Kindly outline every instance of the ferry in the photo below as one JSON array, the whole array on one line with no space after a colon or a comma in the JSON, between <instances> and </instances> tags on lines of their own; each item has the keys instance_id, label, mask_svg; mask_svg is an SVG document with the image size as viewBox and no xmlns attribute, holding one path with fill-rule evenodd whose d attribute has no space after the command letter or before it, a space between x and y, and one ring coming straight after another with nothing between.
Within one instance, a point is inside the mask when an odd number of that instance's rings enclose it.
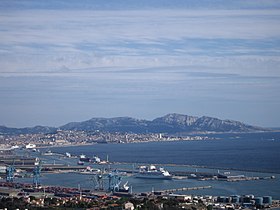
<instances>
[{"instance_id":1,"label":"ferry","mask_svg":"<svg viewBox=\"0 0 280 210\"><path fill-rule=\"evenodd\" d=\"M172 175L166 170L164 168L160 168L158 169L153 165L148 166L150 167L145 166L141 166L139 167L139 171L135 176L135 178L155 179L161 179L170 180L172 179Z\"/></svg>"},{"instance_id":2,"label":"ferry","mask_svg":"<svg viewBox=\"0 0 280 210\"><path fill-rule=\"evenodd\" d=\"M100 174L101 172L101 170L100 169L96 169L89 166L86 167L86 168L81 171L77 172L80 174L93 175Z\"/></svg>"}]
</instances>

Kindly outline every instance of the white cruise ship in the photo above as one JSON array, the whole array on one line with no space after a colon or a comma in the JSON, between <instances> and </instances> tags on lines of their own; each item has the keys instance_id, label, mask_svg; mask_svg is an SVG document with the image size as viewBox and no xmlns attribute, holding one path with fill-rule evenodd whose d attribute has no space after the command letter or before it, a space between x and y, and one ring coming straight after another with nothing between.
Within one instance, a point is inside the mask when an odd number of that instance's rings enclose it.
<instances>
[{"instance_id":1,"label":"white cruise ship","mask_svg":"<svg viewBox=\"0 0 280 210\"><path fill-rule=\"evenodd\" d=\"M157 169L154 165L150 165L149 167L145 166L141 166L139 167L139 171L135 176L135 178L139 178L154 179L165 179L169 180L173 178L172 177L170 173L166 170L162 168Z\"/></svg>"}]
</instances>

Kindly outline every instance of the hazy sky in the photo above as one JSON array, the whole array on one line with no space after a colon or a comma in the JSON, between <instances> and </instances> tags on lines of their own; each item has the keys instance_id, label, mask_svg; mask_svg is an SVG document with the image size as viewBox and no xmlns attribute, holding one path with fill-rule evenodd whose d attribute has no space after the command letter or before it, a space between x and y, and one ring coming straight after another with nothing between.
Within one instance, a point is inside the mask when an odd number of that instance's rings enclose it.
<instances>
[{"instance_id":1,"label":"hazy sky","mask_svg":"<svg viewBox=\"0 0 280 210\"><path fill-rule=\"evenodd\" d=\"M170 113L179 113L198 116L212 116L224 119L232 119L259 126L280 126L280 1L268 0L206 0L202 1L192 0L86 0L82 1L70 0L0 0L0 124L12 127L21 127L39 125L58 126L71 121L81 121L96 117L105 117L128 116L144 119L151 119Z\"/></svg>"}]
</instances>

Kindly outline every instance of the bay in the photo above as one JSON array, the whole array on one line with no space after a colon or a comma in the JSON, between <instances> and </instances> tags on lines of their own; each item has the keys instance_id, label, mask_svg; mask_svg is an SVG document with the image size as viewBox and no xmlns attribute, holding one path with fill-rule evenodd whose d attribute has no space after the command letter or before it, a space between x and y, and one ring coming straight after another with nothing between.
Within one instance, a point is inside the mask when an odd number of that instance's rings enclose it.
<instances>
[{"instance_id":1,"label":"bay","mask_svg":"<svg viewBox=\"0 0 280 210\"><path fill-rule=\"evenodd\" d=\"M272 133L236 134L212 135L212 137L218 138L218 140L196 141L184 141L162 142L133 143L127 144L97 144L88 146L62 147L52 149L53 152L62 153L68 152L77 155L84 154L90 157L97 155L103 159L108 155L111 161L116 162L147 163L196 165L210 167L216 167L258 171L280 173L280 132L274 132Z\"/></svg>"}]
</instances>

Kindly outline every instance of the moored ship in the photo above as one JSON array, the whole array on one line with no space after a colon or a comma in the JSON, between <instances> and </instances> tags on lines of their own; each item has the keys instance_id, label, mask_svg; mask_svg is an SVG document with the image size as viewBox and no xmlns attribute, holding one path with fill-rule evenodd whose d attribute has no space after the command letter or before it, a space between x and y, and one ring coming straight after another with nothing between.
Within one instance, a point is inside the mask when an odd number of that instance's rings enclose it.
<instances>
[{"instance_id":1,"label":"moored ship","mask_svg":"<svg viewBox=\"0 0 280 210\"><path fill-rule=\"evenodd\" d=\"M135 178L155 179L163 179L168 180L172 179L172 175L166 170L164 168L160 168L158 169L153 165L148 166L150 167L144 166L140 166L139 171L135 176Z\"/></svg>"},{"instance_id":2,"label":"moored ship","mask_svg":"<svg viewBox=\"0 0 280 210\"><path fill-rule=\"evenodd\" d=\"M89 162L90 160L90 158L88 157L85 156L87 155L81 154L79 160L83 162Z\"/></svg>"}]
</instances>

